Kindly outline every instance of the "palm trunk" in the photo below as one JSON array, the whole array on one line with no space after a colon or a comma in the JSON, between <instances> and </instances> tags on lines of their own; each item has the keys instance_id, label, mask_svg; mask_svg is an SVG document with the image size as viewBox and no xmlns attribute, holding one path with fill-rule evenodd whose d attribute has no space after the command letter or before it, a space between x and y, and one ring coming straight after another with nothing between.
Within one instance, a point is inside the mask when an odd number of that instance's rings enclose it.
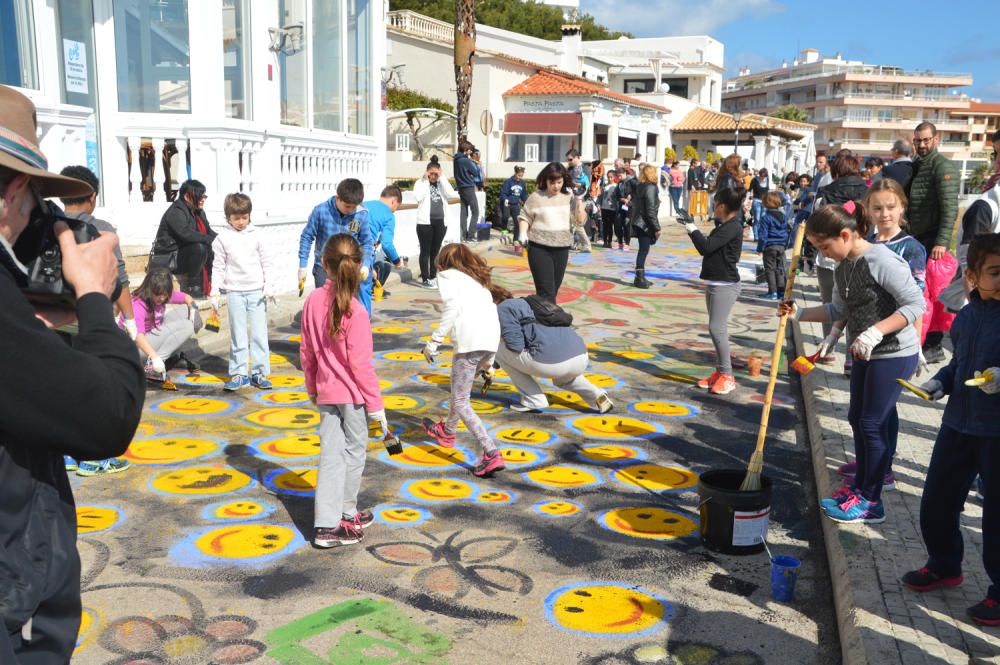
<instances>
[{"instance_id":1,"label":"palm trunk","mask_svg":"<svg viewBox=\"0 0 1000 665\"><path fill-rule=\"evenodd\" d=\"M472 60L475 50L476 29L475 12L475 0L456 0L456 14L454 47L457 100L456 110L458 118L457 123L458 141L466 140L468 133L468 115L471 96L473 65Z\"/></svg>"}]
</instances>

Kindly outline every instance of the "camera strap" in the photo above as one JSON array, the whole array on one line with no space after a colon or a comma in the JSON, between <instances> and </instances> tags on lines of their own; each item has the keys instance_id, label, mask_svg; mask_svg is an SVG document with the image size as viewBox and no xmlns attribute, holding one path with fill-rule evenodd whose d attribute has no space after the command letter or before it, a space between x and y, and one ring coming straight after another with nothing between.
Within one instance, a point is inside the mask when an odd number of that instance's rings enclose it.
<instances>
[{"instance_id":1,"label":"camera strap","mask_svg":"<svg viewBox=\"0 0 1000 665\"><path fill-rule=\"evenodd\" d=\"M28 282L27 268L14 257L13 251L6 238L0 237L0 262L10 273L13 277L18 288L23 288L27 286Z\"/></svg>"}]
</instances>

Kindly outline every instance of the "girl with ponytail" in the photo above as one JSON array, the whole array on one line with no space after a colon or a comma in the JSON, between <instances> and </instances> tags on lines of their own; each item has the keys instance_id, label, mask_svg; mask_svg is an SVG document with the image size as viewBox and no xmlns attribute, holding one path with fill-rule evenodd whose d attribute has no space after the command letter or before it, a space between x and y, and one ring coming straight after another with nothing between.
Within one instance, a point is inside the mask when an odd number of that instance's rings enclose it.
<instances>
[{"instance_id":1,"label":"girl with ponytail","mask_svg":"<svg viewBox=\"0 0 1000 665\"><path fill-rule=\"evenodd\" d=\"M379 423L384 432L388 432L382 397L373 363L373 339L368 312L357 298L362 260L361 247L351 234L338 234L328 238L321 261L329 279L306 298L302 313L300 357L308 395L321 413L319 436L321 447L315 498L314 545L323 548L358 543L363 537L362 530L373 522L371 511L357 509L357 500L364 468L368 437L368 420Z\"/></svg>"},{"instance_id":2,"label":"girl with ponytail","mask_svg":"<svg viewBox=\"0 0 1000 665\"><path fill-rule=\"evenodd\" d=\"M850 404L848 417L854 436L857 474L821 504L829 518L839 522L881 523L886 519L881 497L884 479L890 467L892 449L888 434L890 420L896 417L896 403L902 388L896 379L909 379L916 369L919 340L913 325L922 315L925 307L922 291L917 285L905 260L884 245L868 242L872 225L864 205L851 199L842 205L827 205L814 212L806 222L806 234L811 244L827 258L839 262L834 271L834 289L831 303L801 310L792 302L782 302L778 314L792 314L799 321L834 322L832 330L819 347L822 356L835 346L846 324L849 351L854 357L850 378Z\"/></svg>"}]
</instances>

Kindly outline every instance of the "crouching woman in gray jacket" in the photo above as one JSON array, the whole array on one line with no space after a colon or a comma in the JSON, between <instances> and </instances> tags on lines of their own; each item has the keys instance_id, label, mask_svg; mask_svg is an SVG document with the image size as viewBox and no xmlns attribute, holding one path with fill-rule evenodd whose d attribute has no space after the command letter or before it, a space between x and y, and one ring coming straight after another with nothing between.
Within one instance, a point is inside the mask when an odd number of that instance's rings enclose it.
<instances>
[{"instance_id":1,"label":"crouching woman in gray jacket","mask_svg":"<svg viewBox=\"0 0 1000 665\"><path fill-rule=\"evenodd\" d=\"M537 319L526 298L514 298L510 292L501 290L497 298L497 308L501 329L501 340L495 359L509 376L520 393L520 401L511 404L511 409L521 412L536 412L548 406L548 401L536 378L549 378L560 389L575 392L602 414L611 411L614 406L606 392L597 388L583 375L589 363L588 353L582 338L569 327L544 325Z\"/></svg>"}]
</instances>

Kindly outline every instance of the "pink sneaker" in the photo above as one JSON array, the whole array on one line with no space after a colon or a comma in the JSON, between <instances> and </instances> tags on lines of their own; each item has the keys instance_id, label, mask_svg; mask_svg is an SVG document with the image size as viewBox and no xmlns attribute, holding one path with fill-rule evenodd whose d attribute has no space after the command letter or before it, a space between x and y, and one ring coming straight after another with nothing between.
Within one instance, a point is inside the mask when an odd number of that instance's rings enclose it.
<instances>
[{"instance_id":1,"label":"pink sneaker","mask_svg":"<svg viewBox=\"0 0 1000 665\"><path fill-rule=\"evenodd\" d=\"M422 425L425 432L431 437L441 446L447 448L452 448L455 444L455 434L446 431L443 419L433 424L429 419L424 419Z\"/></svg>"},{"instance_id":2,"label":"pink sneaker","mask_svg":"<svg viewBox=\"0 0 1000 665\"><path fill-rule=\"evenodd\" d=\"M489 477L497 472L505 469L503 458L499 450L495 450L491 453L484 452L478 463L471 473L478 477Z\"/></svg>"}]
</instances>

